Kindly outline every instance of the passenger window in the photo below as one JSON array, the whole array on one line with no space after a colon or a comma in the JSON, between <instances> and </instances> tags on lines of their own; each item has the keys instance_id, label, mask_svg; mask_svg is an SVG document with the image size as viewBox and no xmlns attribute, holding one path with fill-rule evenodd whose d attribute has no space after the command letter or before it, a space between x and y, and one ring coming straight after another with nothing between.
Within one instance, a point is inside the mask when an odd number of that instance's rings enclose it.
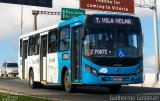
<instances>
[{"instance_id":1,"label":"passenger window","mask_svg":"<svg viewBox=\"0 0 160 101\"><path fill-rule=\"evenodd\" d=\"M24 43L23 46L24 44L23 49L24 47L23 52L24 58L27 59L27 50L28 44L28 40L26 40L22 43Z\"/></svg>"},{"instance_id":2,"label":"passenger window","mask_svg":"<svg viewBox=\"0 0 160 101\"><path fill-rule=\"evenodd\" d=\"M32 35L29 39L28 54L30 56L32 56L34 53L34 37Z\"/></svg>"},{"instance_id":3,"label":"passenger window","mask_svg":"<svg viewBox=\"0 0 160 101\"><path fill-rule=\"evenodd\" d=\"M43 57L46 57L47 53L47 35L46 35L42 37L41 42L42 40L43 53Z\"/></svg>"},{"instance_id":4,"label":"passenger window","mask_svg":"<svg viewBox=\"0 0 160 101\"><path fill-rule=\"evenodd\" d=\"M55 31L51 30L49 33L48 38L48 53L53 53L57 51L57 32L58 34L57 30L53 30Z\"/></svg>"},{"instance_id":5,"label":"passenger window","mask_svg":"<svg viewBox=\"0 0 160 101\"><path fill-rule=\"evenodd\" d=\"M70 33L69 28L64 28L60 30L60 42L59 51L68 51L69 49L70 35Z\"/></svg>"},{"instance_id":6,"label":"passenger window","mask_svg":"<svg viewBox=\"0 0 160 101\"><path fill-rule=\"evenodd\" d=\"M35 37L35 41L34 52L35 50L34 55L38 55L39 53L39 47L40 41L39 42L40 38L40 37L41 36L37 35Z\"/></svg>"},{"instance_id":7,"label":"passenger window","mask_svg":"<svg viewBox=\"0 0 160 101\"><path fill-rule=\"evenodd\" d=\"M20 41L20 57L22 57L22 38Z\"/></svg>"}]
</instances>

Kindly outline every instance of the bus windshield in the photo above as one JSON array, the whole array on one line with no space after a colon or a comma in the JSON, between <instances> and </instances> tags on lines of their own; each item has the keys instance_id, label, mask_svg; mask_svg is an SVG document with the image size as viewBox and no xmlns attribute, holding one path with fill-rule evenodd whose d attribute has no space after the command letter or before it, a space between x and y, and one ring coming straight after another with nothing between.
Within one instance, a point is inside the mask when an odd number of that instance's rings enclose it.
<instances>
[{"instance_id":1,"label":"bus windshield","mask_svg":"<svg viewBox=\"0 0 160 101\"><path fill-rule=\"evenodd\" d=\"M141 50L141 40L140 31L134 28L128 27L118 27L116 28L92 28L86 29L86 31L84 39L84 54L85 56L94 57L111 57L128 58L139 57L142 55Z\"/></svg>"}]
</instances>

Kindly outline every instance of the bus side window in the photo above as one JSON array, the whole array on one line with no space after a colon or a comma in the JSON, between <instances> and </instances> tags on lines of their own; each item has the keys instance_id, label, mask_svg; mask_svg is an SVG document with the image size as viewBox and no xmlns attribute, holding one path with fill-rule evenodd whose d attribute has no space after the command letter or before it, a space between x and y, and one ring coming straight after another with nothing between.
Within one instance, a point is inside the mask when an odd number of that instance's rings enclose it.
<instances>
[{"instance_id":1,"label":"bus side window","mask_svg":"<svg viewBox=\"0 0 160 101\"><path fill-rule=\"evenodd\" d=\"M60 30L60 40L59 51L68 51L69 49L70 35L69 36L70 32L69 28L64 28Z\"/></svg>"},{"instance_id":2,"label":"bus side window","mask_svg":"<svg viewBox=\"0 0 160 101\"><path fill-rule=\"evenodd\" d=\"M22 38L20 41L20 57L22 57Z\"/></svg>"},{"instance_id":3,"label":"bus side window","mask_svg":"<svg viewBox=\"0 0 160 101\"><path fill-rule=\"evenodd\" d=\"M46 57L47 53L47 36L44 36L43 39L43 45L42 43L43 47L43 57Z\"/></svg>"},{"instance_id":4,"label":"bus side window","mask_svg":"<svg viewBox=\"0 0 160 101\"><path fill-rule=\"evenodd\" d=\"M40 40L39 42L40 38L39 34L37 35L36 35L34 39L35 43L34 48L34 54L37 55L39 54L39 46Z\"/></svg>"},{"instance_id":5,"label":"bus side window","mask_svg":"<svg viewBox=\"0 0 160 101\"><path fill-rule=\"evenodd\" d=\"M58 31L56 30L53 31L52 29L49 33L48 38L48 53L55 53L57 50L57 35Z\"/></svg>"},{"instance_id":6,"label":"bus side window","mask_svg":"<svg viewBox=\"0 0 160 101\"><path fill-rule=\"evenodd\" d=\"M28 54L30 56L32 56L34 52L34 37L32 35L29 39L29 41Z\"/></svg>"}]
</instances>

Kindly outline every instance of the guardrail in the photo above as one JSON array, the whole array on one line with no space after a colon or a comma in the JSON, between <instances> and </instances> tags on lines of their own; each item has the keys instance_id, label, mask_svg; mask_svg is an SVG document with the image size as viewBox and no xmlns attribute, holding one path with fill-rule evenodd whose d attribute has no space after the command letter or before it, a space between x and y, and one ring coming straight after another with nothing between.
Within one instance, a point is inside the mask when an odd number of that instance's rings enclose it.
<instances>
[{"instance_id":1,"label":"guardrail","mask_svg":"<svg viewBox=\"0 0 160 101\"><path fill-rule=\"evenodd\" d=\"M155 85L154 86L156 75L155 73L145 73L144 76L144 84L143 82L142 87L154 87Z\"/></svg>"},{"instance_id":2,"label":"guardrail","mask_svg":"<svg viewBox=\"0 0 160 101\"><path fill-rule=\"evenodd\" d=\"M134 86L145 87L149 87L160 88L160 75L159 73L157 77L157 74L155 73L146 73L143 75L144 83L140 84L131 84L128 86ZM158 82L159 83L155 83L155 79L157 79L158 76Z\"/></svg>"},{"instance_id":3,"label":"guardrail","mask_svg":"<svg viewBox=\"0 0 160 101\"><path fill-rule=\"evenodd\" d=\"M160 88L160 72L158 75L158 83L156 85L157 88Z\"/></svg>"}]
</instances>

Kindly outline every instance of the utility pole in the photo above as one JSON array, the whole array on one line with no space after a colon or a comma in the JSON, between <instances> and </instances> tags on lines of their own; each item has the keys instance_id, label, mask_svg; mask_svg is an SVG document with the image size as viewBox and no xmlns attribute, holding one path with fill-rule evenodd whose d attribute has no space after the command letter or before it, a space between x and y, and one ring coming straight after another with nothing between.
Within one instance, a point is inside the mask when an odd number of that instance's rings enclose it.
<instances>
[{"instance_id":1,"label":"utility pole","mask_svg":"<svg viewBox=\"0 0 160 101\"><path fill-rule=\"evenodd\" d=\"M60 12L56 12L44 11L32 10L32 14L34 15L34 19L33 26L34 24L33 29L33 31L36 31L37 29L37 15L40 14L53 15L60 15Z\"/></svg>"},{"instance_id":2,"label":"utility pole","mask_svg":"<svg viewBox=\"0 0 160 101\"><path fill-rule=\"evenodd\" d=\"M33 29L33 31L36 31L37 29L37 19L38 11L34 10L33 9L32 13L34 16Z\"/></svg>"},{"instance_id":3,"label":"utility pole","mask_svg":"<svg viewBox=\"0 0 160 101\"><path fill-rule=\"evenodd\" d=\"M158 26L157 11L157 1L155 0L152 2L152 0L150 0L150 4L151 4L153 5L148 5L145 0L143 0L143 2L140 0L139 3L135 3L136 8L137 7L146 8L151 8L149 9L153 10L153 21L154 27L153 25L154 29L154 40L155 54L155 67L156 65L155 69L156 71L155 78L153 86L154 88L158 82L158 76L160 72L159 56L159 42L158 37L159 39L158 34Z\"/></svg>"},{"instance_id":4,"label":"utility pole","mask_svg":"<svg viewBox=\"0 0 160 101\"><path fill-rule=\"evenodd\" d=\"M23 5L21 5L21 36L23 33Z\"/></svg>"}]
</instances>

